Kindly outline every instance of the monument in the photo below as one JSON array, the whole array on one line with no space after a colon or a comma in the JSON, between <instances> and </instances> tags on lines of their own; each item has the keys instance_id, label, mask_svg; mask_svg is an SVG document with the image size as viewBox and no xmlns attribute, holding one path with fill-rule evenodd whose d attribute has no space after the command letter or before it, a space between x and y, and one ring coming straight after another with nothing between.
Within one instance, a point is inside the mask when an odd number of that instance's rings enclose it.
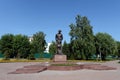
<instances>
[{"instance_id":1,"label":"monument","mask_svg":"<svg viewBox=\"0 0 120 80\"><path fill-rule=\"evenodd\" d=\"M54 61L57 62L65 62L67 59L66 55L63 54L62 49L62 45L63 35L60 33L63 31L59 30L57 34L55 35L56 45L57 51L56 49L56 54L54 56Z\"/></svg>"}]
</instances>

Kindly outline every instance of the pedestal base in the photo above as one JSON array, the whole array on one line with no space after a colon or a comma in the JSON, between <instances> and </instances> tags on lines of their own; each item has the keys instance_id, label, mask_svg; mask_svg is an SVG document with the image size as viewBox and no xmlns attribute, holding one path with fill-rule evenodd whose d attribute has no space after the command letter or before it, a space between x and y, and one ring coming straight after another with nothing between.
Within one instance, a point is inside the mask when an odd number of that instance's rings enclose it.
<instances>
[{"instance_id":1,"label":"pedestal base","mask_svg":"<svg viewBox=\"0 0 120 80\"><path fill-rule=\"evenodd\" d=\"M53 61L56 62L66 62L67 60L67 56L65 55L54 55Z\"/></svg>"}]
</instances>

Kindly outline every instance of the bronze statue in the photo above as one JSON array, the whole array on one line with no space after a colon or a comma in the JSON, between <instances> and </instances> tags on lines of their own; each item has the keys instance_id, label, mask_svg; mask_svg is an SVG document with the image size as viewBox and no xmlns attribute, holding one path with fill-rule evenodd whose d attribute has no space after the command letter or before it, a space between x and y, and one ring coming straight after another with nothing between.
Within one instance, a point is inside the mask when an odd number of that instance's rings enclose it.
<instances>
[{"instance_id":1,"label":"bronze statue","mask_svg":"<svg viewBox=\"0 0 120 80\"><path fill-rule=\"evenodd\" d=\"M61 34L61 30L59 30L55 37L56 41L56 45L57 49L56 54L62 55L63 54L62 51L62 45L63 35Z\"/></svg>"}]
</instances>

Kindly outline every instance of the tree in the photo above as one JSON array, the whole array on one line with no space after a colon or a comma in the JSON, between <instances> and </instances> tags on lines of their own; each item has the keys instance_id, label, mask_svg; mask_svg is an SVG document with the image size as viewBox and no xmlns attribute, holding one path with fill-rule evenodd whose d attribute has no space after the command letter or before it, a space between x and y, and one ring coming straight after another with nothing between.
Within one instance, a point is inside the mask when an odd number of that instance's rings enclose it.
<instances>
[{"instance_id":1,"label":"tree","mask_svg":"<svg viewBox=\"0 0 120 80\"><path fill-rule=\"evenodd\" d=\"M49 47L49 52L54 55L56 52L56 48L57 50L56 45L56 44L53 40L52 43Z\"/></svg>"},{"instance_id":2,"label":"tree","mask_svg":"<svg viewBox=\"0 0 120 80\"><path fill-rule=\"evenodd\" d=\"M31 44L32 48L33 48L31 52L38 53L43 53L44 52L46 43L45 38L45 34L42 32L37 32L37 33L33 35L33 39Z\"/></svg>"},{"instance_id":3,"label":"tree","mask_svg":"<svg viewBox=\"0 0 120 80\"><path fill-rule=\"evenodd\" d=\"M90 23L86 16L83 17L79 15L77 15L76 20L76 24L71 24L70 26L70 30L69 34L71 37L70 46L71 44L71 50L75 59L88 59L93 55L91 54L95 53L95 50L94 37L92 29L92 25L91 27Z\"/></svg>"},{"instance_id":4,"label":"tree","mask_svg":"<svg viewBox=\"0 0 120 80\"><path fill-rule=\"evenodd\" d=\"M0 53L2 53L1 49L2 51L1 47L2 49L1 44L1 38L0 40Z\"/></svg>"},{"instance_id":5,"label":"tree","mask_svg":"<svg viewBox=\"0 0 120 80\"><path fill-rule=\"evenodd\" d=\"M95 37L96 49L98 53L96 53L100 55L102 60L105 60L107 55L113 55L117 53L117 45L115 41L112 37L112 36L107 33L99 33L101 32L97 33Z\"/></svg>"},{"instance_id":6,"label":"tree","mask_svg":"<svg viewBox=\"0 0 120 80\"><path fill-rule=\"evenodd\" d=\"M6 34L2 36L0 42L1 47L1 51L4 55L6 59L14 57L13 56L13 41L14 35L10 34Z\"/></svg>"},{"instance_id":7,"label":"tree","mask_svg":"<svg viewBox=\"0 0 120 80\"><path fill-rule=\"evenodd\" d=\"M120 57L120 41L116 41L117 47L118 54L117 52L117 55L119 59Z\"/></svg>"},{"instance_id":8,"label":"tree","mask_svg":"<svg viewBox=\"0 0 120 80\"><path fill-rule=\"evenodd\" d=\"M14 41L13 46L14 52L14 56L18 58L27 58L30 53L30 43L28 37L24 35L18 35L14 36Z\"/></svg>"},{"instance_id":9,"label":"tree","mask_svg":"<svg viewBox=\"0 0 120 80\"><path fill-rule=\"evenodd\" d=\"M65 41L64 41L62 49L63 53L63 54L67 55L67 59L73 59L72 55L69 53L71 53L70 50L70 44L69 44Z\"/></svg>"}]
</instances>

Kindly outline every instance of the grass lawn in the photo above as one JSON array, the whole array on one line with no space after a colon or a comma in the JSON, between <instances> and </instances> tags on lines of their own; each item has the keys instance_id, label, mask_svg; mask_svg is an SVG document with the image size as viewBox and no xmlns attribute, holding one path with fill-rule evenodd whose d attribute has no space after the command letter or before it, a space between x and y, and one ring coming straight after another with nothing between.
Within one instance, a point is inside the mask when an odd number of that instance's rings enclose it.
<instances>
[{"instance_id":1,"label":"grass lawn","mask_svg":"<svg viewBox=\"0 0 120 80\"><path fill-rule=\"evenodd\" d=\"M0 63L5 63L18 62L50 62L52 60L48 59L44 59L38 60L34 60L22 59L11 59L7 60L3 59L0 59Z\"/></svg>"},{"instance_id":2,"label":"grass lawn","mask_svg":"<svg viewBox=\"0 0 120 80\"><path fill-rule=\"evenodd\" d=\"M77 66L77 64L72 64L74 63L69 64L71 63L67 63L65 64L52 64L52 66Z\"/></svg>"},{"instance_id":3,"label":"grass lawn","mask_svg":"<svg viewBox=\"0 0 120 80\"><path fill-rule=\"evenodd\" d=\"M4 63L17 62L53 62L53 60L47 59L38 59L34 60L22 59L12 59L6 60L2 58L0 58L0 63ZM107 62L105 61L92 60L67 60L67 62L73 62L71 63L82 62L96 62L101 63L102 62Z\"/></svg>"}]
</instances>

